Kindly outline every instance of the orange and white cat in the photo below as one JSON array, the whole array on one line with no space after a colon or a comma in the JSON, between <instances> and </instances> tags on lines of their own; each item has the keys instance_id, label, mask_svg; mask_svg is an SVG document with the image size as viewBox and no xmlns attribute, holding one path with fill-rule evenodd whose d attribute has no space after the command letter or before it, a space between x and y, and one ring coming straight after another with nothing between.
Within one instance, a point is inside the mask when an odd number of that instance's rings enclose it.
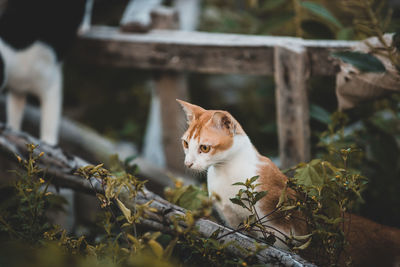
<instances>
[{"instance_id":1,"label":"orange and white cat","mask_svg":"<svg viewBox=\"0 0 400 267\"><path fill-rule=\"evenodd\" d=\"M187 116L188 128L182 137L182 141L185 154L185 164L187 168L199 171L207 171L207 183L209 195L216 194L222 199L214 205L221 212L226 222L232 227L236 227L248 217L248 211L232 203L229 199L234 197L238 191L238 187L231 184L259 175L257 182L261 184L258 189L268 191L267 195L257 203L256 208L261 217L268 214L275 209L282 191L286 185L287 178L271 160L259 154L239 123L227 111L217 110L206 110L198 106L177 99ZM350 244L348 252L352 257L355 266L400 266L400 230L375 223L369 220L355 215L351 215L351 226L347 238ZM301 221L293 219L289 220L275 212L267 224L277 237L283 237L282 233L288 235L292 232L297 235L306 234L307 226ZM284 248L283 243L277 242L279 246Z\"/></svg>"}]
</instances>

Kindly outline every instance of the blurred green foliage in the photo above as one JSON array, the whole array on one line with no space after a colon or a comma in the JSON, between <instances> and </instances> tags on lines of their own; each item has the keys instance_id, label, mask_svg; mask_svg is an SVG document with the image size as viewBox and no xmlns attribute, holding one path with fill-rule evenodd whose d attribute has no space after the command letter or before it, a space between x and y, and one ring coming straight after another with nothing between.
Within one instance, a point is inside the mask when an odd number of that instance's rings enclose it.
<instances>
[{"instance_id":1,"label":"blurred green foliage","mask_svg":"<svg viewBox=\"0 0 400 267\"><path fill-rule=\"evenodd\" d=\"M382 223L395 226L400 226L400 212L397 207L400 205L400 199L398 195L400 187L400 95L395 94L390 97L361 105L347 113L333 113L333 123L328 125L328 130L322 133L317 154L326 159L332 162L336 162L340 159L331 151L349 147L358 147L362 153L358 153L352 160L354 168L360 170L360 172L368 178L369 184L363 195L365 203L357 208L362 215Z\"/></svg>"},{"instance_id":2,"label":"blurred green foliage","mask_svg":"<svg viewBox=\"0 0 400 267\"><path fill-rule=\"evenodd\" d=\"M200 29L209 31L269 35L295 36L314 39L341 39L345 40L358 39L363 39L372 35L371 32L360 31L355 25L360 25L360 15L363 11L358 7L350 7L351 2L358 4L371 3L372 9L377 15L377 19L383 22L384 29L391 31L395 31L399 21L398 14L388 5L388 1L341 0L337 1L321 0L303 1L305 0L238 0L234 1L216 0L205 0L202 21ZM391 20L393 12L396 16Z\"/></svg>"}]
</instances>

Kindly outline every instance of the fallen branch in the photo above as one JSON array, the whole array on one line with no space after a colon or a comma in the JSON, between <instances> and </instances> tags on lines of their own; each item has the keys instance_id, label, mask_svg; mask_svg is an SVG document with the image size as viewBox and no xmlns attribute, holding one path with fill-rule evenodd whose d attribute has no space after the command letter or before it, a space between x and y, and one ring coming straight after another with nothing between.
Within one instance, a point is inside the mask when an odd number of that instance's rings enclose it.
<instances>
[{"instance_id":1,"label":"fallen branch","mask_svg":"<svg viewBox=\"0 0 400 267\"><path fill-rule=\"evenodd\" d=\"M59 186L90 194L94 194L93 186L97 192L104 192L101 184L95 179L91 179L91 184L86 180L73 174L79 168L90 164L84 160L72 155L68 155L59 148L50 146L25 133L16 132L8 129L0 122L0 152L11 160L16 160L15 154L25 159L28 154L26 146L27 143L40 144L35 153L45 152L39 163L39 167L44 168L48 176L53 177L52 182ZM141 221L144 226L161 231L169 231L172 220L177 216L185 215L185 209L172 204L147 189L143 189L143 193L139 192L135 202L138 204L143 204L152 200L150 207L155 208L158 212L152 212L148 218ZM234 241L235 245L231 245L227 247L228 251L235 255L246 257L247 253L243 249L247 251L256 251L256 240L239 232L233 232L233 230L206 219L199 219L196 223L199 233L206 238L219 229L221 235L225 235L220 241L226 243ZM258 251L255 255L260 263L266 263L272 266L316 266L305 261L297 255L271 247ZM233 233L228 235L224 234L231 232Z\"/></svg>"},{"instance_id":2,"label":"fallen branch","mask_svg":"<svg viewBox=\"0 0 400 267\"><path fill-rule=\"evenodd\" d=\"M127 142L117 142L101 135L89 127L70 119L63 117L60 123L60 146L68 148L70 152L94 162L102 162L107 164L112 154L117 154L123 160L128 157L134 155L138 155L138 152L134 144ZM133 162L141 167L137 175L152 182L156 185L163 188L167 186L172 186L173 182L169 176L181 178L185 184L194 184L198 183L194 178L177 173L171 173L164 169L156 166L141 156L137 156ZM40 113L39 109L27 104L24 114L24 123L28 123L29 129L37 130L40 123ZM0 96L0 109L5 110L5 98Z\"/></svg>"}]
</instances>

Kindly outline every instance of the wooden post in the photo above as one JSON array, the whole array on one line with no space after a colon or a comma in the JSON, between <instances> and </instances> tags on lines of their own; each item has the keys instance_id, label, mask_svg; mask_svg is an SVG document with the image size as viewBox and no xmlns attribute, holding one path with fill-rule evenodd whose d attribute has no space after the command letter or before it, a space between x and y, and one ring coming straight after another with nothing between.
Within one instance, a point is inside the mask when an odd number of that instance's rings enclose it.
<instances>
[{"instance_id":1,"label":"wooden post","mask_svg":"<svg viewBox=\"0 0 400 267\"><path fill-rule=\"evenodd\" d=\"M152 99L149 119L146 131L143 153L145 158L154 164L160 167L166 167L174 171L183 171L183 157L180 139L182 133L182 129L181 125L184 121L184 117L175 99L187 99L187 88L185 75L177 73L159 73L152 82ZM179 15L176 9L161 6L161 0L131 0L128 5L121 21L121 29L126 32L145 31L153 29L167 29L172 30L180 28L179 21Z\"/></svg>"},{"instance_id":2,"label":"wooden post","mask_svg":"<svg viewBox=\"0 0 400 267\"><path fill-rule=\"evenodd\" d=\"M187 80L185 75L181 73L171 72L162 72L154 81L155 87L155 91L159 98L162 134L162 151L164 155L166 167L171 170L184 172L184 167L183 163L184 159L180 138L183 133L182 125L184 125L185 118L180 106L176 104L176 99L187 99L188 95ZM177 10L173 8L163 7L158 7L151 12L152 24L152 29L176 29L180 28L179 21L179 16Z\"/></svg>"},{"instance_id":3,"label":"wooden post","mask_svg":"<svg viewBox=\"0 0 400 267\"><path fill-rule=\"evenodd\" d=\"M151 18L150 14L153 9L157 6L161 5L162 0L130 0L123 14L122 18L120 22L120 30L128 32L146 32L150 30L151 26Z\"/></svg>"},{"instance_id":4,"label":"wooden post","mask_svg":"<svg viewBox=\"0 0 400 267\"><path fill-rule=\"evenodd\" d=\"M181 141L181 136L182 136L185 123L185 118L181 108L177 103L176 99L188 99L188 93L187 80L185 75L180 73L162 73L155 81L155 88L160 100L160 105L162 128L162 137L163 149L166 166L168 169L180 172L184 172L184 158Z\"/></svg>"},{"instance_id":5,"label":"wooden post","mask_svg":"<svg viewBox=\"0 0 400 267\"><path fill-rule=\"evenodd\" d=\"M287 168L310 159L310 137L309 114L309 108L307 92L307 83L310 72L310 68L308 63L307 50L302 46L293 46L291 47L275 47L274 52L274 74L276 86L276 94L277 116L279 144L279 151L281 164L280 168Z\"/></svg>"},{"instance_id":6,"label":"wooden post","mask_svg":"<svg viewBox=\"0 0 400 267\"><path fill-rule=\"evenodd\" d=\"M183 173L184 169L183 163L184 159L180 138L183 133L183 127L185 120L184 115L175 99L187 99L187 84L186 77L183 73L169 72L160 72L155 77L152 84L152 100L150 114L145 139L143 153L146 159L161 167L165 167L173 171ZM150 14L152 29L179 29L179 17L176 9L160 6L153 8Z\"/></svg>"},{"instance_id":7,"label":"wooden post","mask_svg":"<svg viewBox=\"0 0 400 267\"><path fill-rule=\"evenodd\" d=\"M179 14L180 30L185 31L192 31L196 29L198 25L200 15L201 11L201 0L175 0L173 4L175 9L177 9Z\"/></svg>"}]
</instances>

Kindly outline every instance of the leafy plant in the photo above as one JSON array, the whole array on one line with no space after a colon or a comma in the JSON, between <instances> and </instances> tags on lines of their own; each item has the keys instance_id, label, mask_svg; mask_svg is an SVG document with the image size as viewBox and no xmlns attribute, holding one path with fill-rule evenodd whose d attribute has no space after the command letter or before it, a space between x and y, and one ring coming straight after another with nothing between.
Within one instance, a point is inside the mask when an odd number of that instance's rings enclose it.
<instances>
[{"instance_id":1,"label":"leafy plant","mask_svg":"<svg viewBox=\"0 0 400 267\"><path fill-rule=\"evenodd\" d=\"M398 69L400 69L400 55L399 55L394 41L396 40L395 36L391 43L384 38L384 34L387 30L390 24L393 10L387 7L386 1L368 0L341 0L342 5L347 12L353 16L353 23L355 31L363 38L374 36L377 38L382 47L382 48L375 47L367 41L366 42L370 49L372 54L377 54L389 59L392 64ZM362 71L368 71L381 72L385 70L381 62L371 55L358 52L343 52L346 54L338 54L334 55L352 64ZM373 67L365 68L369 63Z\"/></svg>"},{"instance_id":2,"label":"leafy plant","mask_svg":"<svg viewBox=\"0 0 400 267\"><path fill-rule=\"evenodd\" d=\"M339 58L343 61L347 63L349 63L363 72L385 72L386 70L385 66L383 65L381 61L374 56L370 54L358 52L356 51L339 51L337 52L333 52L332 55Z\"/></svg>"},{"instance_id":3,"label":"leafy plant","mask_svg":"<svg viewBox=\"0 0 400 267\"><path fill-rule=\"evenodd\" d=\"M35 244L40 242L44 233L49 230L51 226L46 215L46 211L52 207L57 208L62 210L62 205L66 202L61 198L53 195L48 189L49 183L42 178L43 170L39 169L36 162L44 155L43 152L39 154L35 153L36 146L28 143L27 148L29 153L28 158L24 160L17 156L18 162L23 168L23 172L18 171L14 171L18 179L10 186L1 187L1 194L2 200L0 206L0 234L5 239L9 238Z\"/></svg>"},{"instance_id":4,"label":"leafy plant","mask_svg":"<svg viewBox=\"0 0 400 267\"><path fill-rule=\"evenodd\" d=\"M106 169L101 165L94 166L90 165L79 169L76 173L92 182L95 189L93 178L103 187L104 194L97 192L96 194L103 208L107 210L104 227L107 234L99 245L94 246L88 245L87 249L91 254L99 256L104 255L112 256L112 260L114 264L129 262L132 258L151 252L158 260L169 261L175 256L180 258L186 264L201 266L208 264L219 266L229 266L251 262L250 256L246 260L235 257L228 257L225 249L230 243L221 243L214 235L209 238L202 238L197 230L195 223L197 219L210 216L212 202L205 198L204 192L195 186L184 186L177 180L175 184L176 188L167 190L167 194L171 200L181 203L191 209L184 214L170 218L171 222L168 235L157 232L150 232L140 233L136 228L142 220L148 218L150 213L158 213L154 208L150 207L151 201L144 204L136 203L135 198L139 192L143 190L144 182L139 181L131 174L124 171L123 164L114 161L113 173ZM122 215L118 216L111 206L117 206ZM128 198L133 205L126 206Z\"/></svg>"},{"instance_id":5,"label":"leafy plant","mask_svg":"<svg viewBox=\"0 0 400 267\"><path fill-rule=\"evenodd\" d=\"M261 199L267 195L267 191L257 191L256 188L260 185L255 183L260 176L255 176L248 179L244 182L239 182L232 184L235 186L241 186L245 188L240 189L234 198L230 198L230 201L235 204L240 206L245 209L251 214L242 224L243 226L241 230L249 231L253 231L260 232L264 238L264 239L269 241L273 244L275 241L275 237L270 235L266 229L266 225L262 225L262 219L265 219L265 217L261 217L256 209L256 205Z\"/></svg>"},{"instance_id":6,"label":"leafy plant","mask_svg":"<svg viewBox=\"0 0 400 267\"><path fill-rule=\"evenodd\" d=\"M328 130L322 134L319 145L319 157L336 165L341 164L341 159L335 151L339 151L344 148L349 147L353 149L360 147L361 151L351 154L351 168L357 170L369 178L369 185L363 193L365 204L360 204L355 207L357 211L364 216L387 225L400 226L400 211L396 208L400 203L398 196L398 191L400 188L400 182L398 178L400 174L400 130L399 95L392 95L391 97L378 100L374 102L366 103L347 113L337 112L332 115L332 123L328 125Z\"/></svg>"},{"instance_id":7,"label":"leafy plant","mask_svg":"<svg viewBox=\"0 0 400 267\"><path fill-rule=\"evenodd\" d=\"M169 234L147 231L136 229L142 220L146 219L149 213L158 212L150 206L151 202L140 204L136 203L135 199L142 190L145 182L138 180L133 174L125 171L126 163L119 162L116 158L111 159L113 172L104 168L102 164L95 166L91 165L78 169L76 173L89 180L103 210L102 214L103 220L99 223L104 230L91 241L84 236L73 237L58 226L52 224L45 215L49 208L53 195L47 192L47 185L41 177L42 171L36 165L43 153L37 154L35 145L28 145L29 155L27 161L17 157L25 171L19 174L18 179L13 185L3 190L8 201L1 203L0 228L0 266L67 266L71 264L78 266L177 266L175 258L181 258L182 263L201 266L205 264L222 266L229 266L246 263L243 259L226 256L225 247L231 244L223 244L213 237L209 238L202 238L197 231L195 221L201 217L209 216L211 204L210 200L198 202L200 206L192 205L192 210L183 215L172 218ZM186 193L197 199L198 195L192 195L197 190L193 188L179 194L178 200ZM27 247L23 242L27 241L32 245ZM30 258L18 256L21 252ZM126 200L133 204L128 206Z\"/></svg>"},{"instance_id":8,"label":"leafy plant","mask_svg":"<svg viewBox=\"0 0 400 267\"><path fill-rule=\"evenodd\" d=\"M296 167L294 177L289 179L288 187L296 191L297 200L288 200L283 207L297 207L292 209L300 211L306 221L309 230L312 235L312 241L307 253L313 254L311 257L319 263L323 265L330 264L337 264L346 245L344 230L349 222L346 213L350 211L355 203L361 200L361 192L365 187L367 180L356 171L350 169L348 165L350 156L354 153L358 153L358 149L347 148L336 152L342 160L341 166L334 166L331 162L315 159L306 164L301 164Z\"/></svg>"},{"instance_id":9,"label":"leafy plant","mask_svg":"<svg viewBox=\"0 0 400 267\"><path fill-rule=\"evenodd\" d=\"M267 191L257 191L257 176L248 179L244 182L239 182L234 185L243 187L238 192L231 202L247 210L250 214L246 219L235 231L219 236L219 238L238 231L242 231L259 233L269 244L273 245L277 239L291 249L306 255L308 259L324 266L331 265L337 265L340 258L345 257L342 253L345 249L347 244L344 229L348 229L348 213L357 201L361 201L361 193L367 183L367 179L349 167L349 160L352 155L359 153L358 149L349 148L331 152L337 154L342 161L336 166L330 162L319 159L315 159L308 163L303 163L290 170L295 173L288 181L286 186L282 191L277 207L264 216L260 216L256 208L257 202L267 195ZM269 219L278 213L283 216L301 219L301 223L307 226L309 234L301 236L287 235L268 224ZM352 259L346 257L345 261L350 264ZM294 194L296 197L287 197ZM280 234L278 237L274 231Z\"/></svg>"}]
</instances>

